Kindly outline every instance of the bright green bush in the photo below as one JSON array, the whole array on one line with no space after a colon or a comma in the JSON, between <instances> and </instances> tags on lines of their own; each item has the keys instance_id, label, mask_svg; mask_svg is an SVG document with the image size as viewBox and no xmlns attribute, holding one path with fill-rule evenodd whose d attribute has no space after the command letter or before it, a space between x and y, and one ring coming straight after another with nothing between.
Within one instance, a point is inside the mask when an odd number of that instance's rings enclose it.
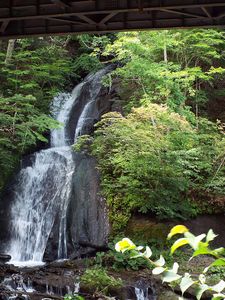
<instances>
[{"instance_id":1,"label":"bright green bush","mask_svg":"<svg viewBox=\"0 0 225 300\"><path fill-rule=\"evenodd\" d=\"M223 151L221 145L222 136L215 124L203 120L199 121L199 129L194 128L184 117L170 111L167 107L154 104L149 104L148 106L135 109L125 117L116 112L106 114L96 126L94 138L82 137L76 148L80 150L83 146L85 151L89 150L97 159L101 177L101 187L110 209L110 218L115 231L122 229L127 223L132 213L136 211L143 213L152 212L161 219L188 218L205 210L210 211L210 202L216 208L214 198L224 193L221 183L217 186L212 183L216 181L222 182L224 168L217 169L223 159ZM211 198L206 202L200 202L204 194L210 194ZM225 204L221 203L220 209ZM200 200L196 202L196 198Z\"/></svg>"},{"instance_id":2,"label":"bright green bush","mask_svg":"<svg viewBox=\"0 0 225 300\"><path fill-rule=\"evenodd\" d=\"M110 276L104 268L100 267L96 267L91 269L87 269L83 275L81 277L81 284L85 285L86 286L90 289L96 292L100 292L106 295L109 293L109 289L116 288L120 288L122 285L122 280L120 279L116 279L112 276Z\"/></svg>"}]
</instances>

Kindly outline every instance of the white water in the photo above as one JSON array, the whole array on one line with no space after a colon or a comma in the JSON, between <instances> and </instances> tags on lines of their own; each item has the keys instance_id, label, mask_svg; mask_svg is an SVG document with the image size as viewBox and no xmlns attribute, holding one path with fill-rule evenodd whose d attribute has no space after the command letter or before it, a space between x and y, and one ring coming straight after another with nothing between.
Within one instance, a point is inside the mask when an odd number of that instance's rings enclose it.
<instances>
[{"instance_id":1,"label":"white water","mask_svg":"<svg viewBox=\"0 0 225 300\"><path fill-rule=\"evenodd\" d=\"M54 129L51 133L51 148L35 153L32 165L21 170L18 176L18 182L14 189L14 195L13 204L11 208L11 228L12 236L7 252L11 255L12 259L9 263L19 266L34 266L43 264L43 258L49 237L55 222L59 219L58 259L67 258L67 236L66 232L67 218L67 209L70 201L72 180L74 174L75 168L72 151L70 145L69 131L67 129L67 125L71 116L71 111L74 104L78 102L84 85L88 83L89 92L90 98L86 102L77 121L77 125L74 135L75 139L85 132L86 121L93 120L93 113L91 109L101 88L101 79L105 72L101 70L95 74L87 77L86 81L78 85L73 91L71 95L67 95L63 94L64 103L56 118L64 126L59 129ZM61 96L54 98L55 106L62 100Z\"/></svg>"},{"instance_id":2,"label":"white water","mask_svg":"<svg viewBox=\"0 0 225 300\"><path fill-rule=\"evenodd\" d=\"M135 287L135 291L136 299L139 300L149 300L148 293L148 288L141 288Z\"/></svg>"},{"instance_id":3,"label":"white water","mask_svg":"<svg viewBox=\"0 0 225 300\"><path fill-rule=\"evenodd\" d=\"M67 145L69 145L69 138L66 129L66 125L69 119L71 110L75 101L80 98L79 97L84 83L80 83L80 84L76 86L71 95L68 94L65 102L62 109L60 110L58 116L57 114L57 119L60 123L64 125L61 129L58 129L52 130L51 135L51 146L54 147L61 147ZM59 102L63 101L60 95L57 97L55 97L54 102L54 106L58 107L58 102Z\"/></svg>"}]
</instances>

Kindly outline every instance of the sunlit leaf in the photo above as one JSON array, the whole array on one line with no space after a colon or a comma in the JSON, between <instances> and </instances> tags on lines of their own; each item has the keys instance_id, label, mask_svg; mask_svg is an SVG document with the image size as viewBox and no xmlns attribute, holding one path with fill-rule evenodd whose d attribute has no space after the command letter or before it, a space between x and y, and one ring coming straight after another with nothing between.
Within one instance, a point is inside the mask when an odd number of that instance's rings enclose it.
<instances>
[{"instance_id":1,"label":"sunlit leaf","mask_svg":"<svg viewBox=\"0 0 225 300\"><path fill-rule=\"evenodd\" d=\"M221 294L213 294L213 296L212 300L218 300L225 299L225 295Z\"/></svg>"},{"instance_id":2,"label":"sunlit leaf","mask_svg":"<svg viewBox=\"0 0 225 300\"><path fill-rule=\"evenodd\" d=\"M173 227L168 235L168 239L171 239L174 235L178 234L182 234L189 231L187 227L183 225L177 225Z\"/></svg>"},{"instance_id":3,"label":"sunlit leaf","mask_svg":"<svg viewBox=\"0 0 225 300\"><path fill-rule=\"evenodd\" d=\"M206 268L205 267L204 272L205 274L208 270L208 269L214 266L225 266L225 258L220 258L216 260L212 263Z\"/></svg>"},{"instance_id":4,"label":"sunlit leaf","mask_svg":"<svg viewBox=\"0 0 225 300\"><path fill-rule=\"evenodd\" d=\"M185 274L185 275L182 279L180 284L180 288L183 295L187 289L195 283L196 282L191 279L190 274L186 273Z\"/></svg>"},{"instance_id":5,"label":"sunlit leaf","mask_svg":"<svg viewBox=\"0 0 225 300\"><path fill-rule=\"evenodd\" d=\"M215 234L212 229L210 229L207 234L206 238L206 242L209 243L209 242L214 240L218 235Z\"/></svg>"},{"instance_id":6,"label":"sunlit leaf","mask_svg":"<svg viewBox=\"0 0 225 300\"><path fill-rule=\"evenodd\" d=\"M176 272L177 274L179 266L177 262L176 261L173 265L172 270L175 274Z\"/></svg>"},{"instance_id":7,"label":"sunlit leaf","mask_svg":"<svg viewBox=\"0 0 225 300\"><path fill-rule=\"evenodd\" d=\"M196 236L189 232L186 232L184 235L186 236L184 237L188 239L188 242L193 249L196 250L198 249L199 244L206 236L206 234L203 234Z\"/></svg>"},{"instance_id":8,"label":"sunlit leaf","mask_svg":"<svg viewBox=\"0 0 225 300\"><path fill-rule=\"evenodd\" d=\"M197 300L200 300L201 299L204 292L208 290L209 290L209 286L205 284L203 284L199 286L197 290L196 296Z\"/></svg>"},{"instance_id":9,"label":"sunlit leaf","mask_svg":"<svg viewBox=\"0 0 225 300\"><path fill-rule=\"evenodd\" d=\"M150 258L152 254L152 253L151 249L147 246L146 247L146 251L144 252L144 256L148 258Z\"/></svg>"},{"instance_id":10,"label":"sunlit leaf","mask_svg":"<svg viewBox=\"0 0 225 300\"><path fill-rule=\"evenodd\" d=\"M175 281L176 281L182 278L181 276L170 270L169 270L165 272L163 278L163 282L165 282L169 283Z\"/></svg>"},{"instance_id":11,"label":"sunlit leaf","mask_svg":"<svg viewBox=\"0 0 225 300\"><path fill-rule=\"evenodd\" d=\"M200 255L204 255L211 254L211 249L210 251L206 243L204 243L200 242L198 245L198 246L197 250L195 250L192 256L192 258L197 256Z\"/></svg>"},{"instance_id":12,"label":"sunlit leaf","mask_svg":"<svg viewBox=\"0 0 225 300\"><path fill-rule=\"evenodd\" d=\"M165 260L163 256L161 254L160 257L157 261L153 262L156 263L154 264L160 267L164 266L165 264Z\"/></svg>"},{"instance_id":13,"label":"sunlit leaf","mask_svg":"<svg viewBox=\"0 0 225 300\"><path fill-rule=\"evenodd\" d=\"M167 269L162 267L161 267L157 267L153 269L152 272L153 275L158 275L162 273Z\"/></svg>"},{"instance_id":14,"label":"sunlit leaf","mask_svg":"<svg viewBox=\"0 0 225 300\"><path fill-rule=\"evenodd\" d=\"M115 250L118 252L122 252L122 253L128 250L131 250L136 248L136 245L128 238L123 238L121 241L117 242L115 246Z\"/></svg>"},{"instance_id":15,"label":"sunlit leaf","mask_svg":"<svg viewBox=\"0 0 225 300\"><path fill-rule=\"evenodd\" d=\"M211 287L213 290L214 291L218 293L221 293L225 288L225 281L221 280L219 283Z\"/></svg>"},{"instance_id":16,"label":"sunlit leaf","mask_svg":"<svg viewBox=\"0 0 225 300\"><path fill-rule=\"evenodd\" d=\"M187 238L181 238L179 239L172 245L171 250L171 254L173 254L178 248L187 244L189 244L189 242Z\"/></svg>"}]
</instances>

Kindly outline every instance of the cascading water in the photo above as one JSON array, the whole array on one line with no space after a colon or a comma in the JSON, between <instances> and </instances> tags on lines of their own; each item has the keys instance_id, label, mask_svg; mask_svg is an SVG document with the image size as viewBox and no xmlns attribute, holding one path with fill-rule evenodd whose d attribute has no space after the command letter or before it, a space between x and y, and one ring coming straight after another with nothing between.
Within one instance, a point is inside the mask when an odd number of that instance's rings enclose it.
<instances>
[{"instance_id":1,"label":"cascading water","mask_svg":"<svg viewBox=\"0 0 225 300\"><path fill-rule=\"evenodd\" d=\"M156 300L156 297L154 288L151 286L150 286L148 282L144 282L146 281L142 279L137 282L135 288L134 286L135 295L136 299L139 300Z\"/></svg>"},{"instance_id":2,"label":"cascading water","mask_svg":"<svg viewBox=\"0 0 225 300\"><path fill-rule=\"evenodd\" d=\"M56 219L59 220L58 233L58 258L67 258L67 211L70 200L71 194L72 179L75 173L76 167L73 152L70 145L76 140L78 136L87 132L99 116L95 103L101 89L101 79L111 69L108 67L94 74L90 75L80 84L74 89L71 95L67 95L56 97L54 101L55 107L64 97L64 103L56 117L59 122L63 124L63 128L51 130L51 148L35 153L33 157L33 161L32 165L22 169L19 174L17 179L17 183L14 187L14 192L11 210L11 239L8 248L8 252L13 259L9 262L18 265L34 265L42 262L48 240L53 228ZM75 119L71 116L74 106L80 102L81 98L85 100L79 105L80 109ZM71 118L73 126L73 132L71 135Z\"/></svg>"},{"instance_id":3,"label":"cascading water","mask_svg":"<svg viewBox=\"0 0 225 300\"><path fill-rule=\"evenodd\" d=\"M139 300L146 300L150 299L148 297L148 288L143 289L141 288L135 287L135 291L136 299Z\"/></svg>"}]
</instances>

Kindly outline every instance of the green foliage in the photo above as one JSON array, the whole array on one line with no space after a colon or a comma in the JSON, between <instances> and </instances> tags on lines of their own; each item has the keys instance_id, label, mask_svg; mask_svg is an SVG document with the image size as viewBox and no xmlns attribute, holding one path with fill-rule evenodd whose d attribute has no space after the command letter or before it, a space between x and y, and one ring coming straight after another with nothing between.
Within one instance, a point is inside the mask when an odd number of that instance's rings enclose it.
<instances>
[{"instance_id":1,"label":"green foliage","mask_svg":"<svg viewBox=\"0 0 225 300\"><path fill-rule=\"evenodd\" d=\"M128 252L131 259L136 259L140 257L144 258L151 263L155 267L152 271L152 275L160 275L163 281L174 287L178 285L183 295L191 286L195 287L196 294L196 299L200 300L206 291L210 291L212 295L210 299L215 300L225 299L225 295L223 292L225 289L225 284L224 280L221 280L215 284L209 284L210 278L208 271L213 267L221 266L225 267L225 248L210 249L210 244L215 238L216 236L210 228L209 233L196 236L193 234L183 225L177 225L171 229L167 239L169 239L178 234L185 236L175 241L171 248L171 252L172 254L179 248L185 245L189 245L192 249L193 253L190 259L200 255L211 255L215 260L198 276L187 273L183 274L178 274L179 265L176 261L171 268L167 267L164 257L161 254L159 259L155 261L151 260L152 255L152 251L148 246L144 247L141 246L137 247L132 241L127 238L125 238L118 242L115 246L116 251L124 253Z\"/></svg>"},{"instance_id":2,"label":"green foliage","mask_svg":"<svg viewBox=\"0 0 225 300\"><path fill-rule=\"evenodd\" d=\"M206 30L184 30L180 31L174 30L168 30L148 32L136 32L122 33L118 34L116 39L106 45L102 55L108 57L113 57L112 61L122 61L123 67L115 69L114 76L119 76L122 80L123 87L128 101L126 106L127 112L134 106L139 106L146 102L165 103L171 108L176 111L188 115L188 110L185 105L191 105L195 111L196 115L203 112L208 101L208 91L212 89L213 84L224 74L224 53L223 51L225 43L223 33L217 30L210 29ZM144 102L139 100L148 95ZM206 92L205 86L208 87Z\"/></svg>"},{"instance_id":3,"label":"green foliage","mask_svg":"<svg viewBox=\"0 0 225 300\"><path fill-rule=\"evenodd\" d=\"M85 298L79 295L70 295L68 294L64 296L64 300L85 300Z\"/></svg>"},{"instance_id":4,"label":"green foliage","mask_svg":"<svg viewBox=\"0 0 225 300\"><path fill-rule=\"evenodd\" d=\"M141 258L134 260L130 260L129 254L127 253L122 254L116 251L115 250L114 246L116 241L120 240L119 239L115 239L112 243L109 243L109 246L110 250L106 253L98 253L96 254L95 263L98 264L100 263L101 266L109 266L113 268L113 269L117 271L122 269L131 270L137 270L149 267L149 264L145 259Z\"/></svg>"},{"instance_id":5,"label":"green foliage","mask_svg":"<svg viewBox=\"0 0 225 300\"><path fill-rule=\"evenodd\" d=\"M82 72L86 73L99 67L100 63L96 57L87 55L89 50L83 49L81 54L79 51L74 55L72 49L75 43L76 50L82 47L77 38L74 40L70 37L50 37L46 38L26 39L16 40L10 58L6 62L7 50L7 41L1 41L0 46L0 78L1 82L0 93L0 165L1 169L0 180L0 191L8 177L15 168L22 155L34 149L37 141L47 142L47 134L50 128L54 128L57 124L50 117L50 105L53 97L60 91L64 90L72 81L79 79Z\"/></svg>"},{"instance_id":6,"label":"green foliage","mask_svg":"<svg viewBox=\"0 0 225 300\"><path fill-rule=\"evenodd\" d=\"M0 188L1 188L5 178L10 174L21 155L29 149L30 147L35 145L37 141L46 142L47 140L43 135L51 128L55 128L59 126L57 122L40 112L36 105L37 100L32 96L14 95L13 97L7 98L0 98L0 163L1 172L0 177Z\"/></svg>"},{"instance_id":7,"label":"green foliage","mask_svg":"<svg viewBox=\"0 0 225 300\"><path fill-rule=\"evenodd\" d=\"M5 64L3 53L3 58L0 62L1 72L0 70L1 90L2 94L7 97L15 94L32 95L39 100L36 105L40 107L45 112L49 112L49 104L55 94L63 88L70 77L72 71L71 67L72 61L66 49L54 42L54 39L46 39L40 38L38 39L29 39L17 40L16 45L11 60L9 64Z\"/></svg>"},{"instance_id":8,"label":"green foliage","mask_svg":"<svg viewBox=\"0 0 225 300\"><path fill-rule=\"evenodd\" d=\"M108 294L110 289L115 288L120 288L122 285L122 280L120 279L116 279L112 276L110 276L104 268L98 267L96 267L92 269L87 269L83 275L81 277L81 284L82 284L86 286L90 289L96 292L100 292L107 295Z\"/></svg>"},{"instance_id":9,"label":"green foliage","mask_svg":"<svg viewBox=\"0 0 225 300\"><path fill-rule=\"evenodd\" d=\"M96 126L93 143L91 144L92 139L84 136L77 145L77 149L84 147L89 150L98 159L98 167L101 173L101 187L110 209L110 218L115 231L122 230L127 223L132 213L138 210L142 213L152 212L160 218L187 218L205 210L209 211L210 204L216 207L216 202L224 193L224 187L222 183L224 171L222 164L224 157L224 151L221 146L222 135L216 126L203 118L199 122L199 129L197 130L183 117L170 111L167 107L149 103L148 107L135 108L126 118L115 112L106 114ZM206 202L194 202L196 193L199 199L209 192L213 196ZM224 204L222 200L218 207L222 208ZM218 184L214 184L217 180Z\"/></svg>"}]
</instances>

